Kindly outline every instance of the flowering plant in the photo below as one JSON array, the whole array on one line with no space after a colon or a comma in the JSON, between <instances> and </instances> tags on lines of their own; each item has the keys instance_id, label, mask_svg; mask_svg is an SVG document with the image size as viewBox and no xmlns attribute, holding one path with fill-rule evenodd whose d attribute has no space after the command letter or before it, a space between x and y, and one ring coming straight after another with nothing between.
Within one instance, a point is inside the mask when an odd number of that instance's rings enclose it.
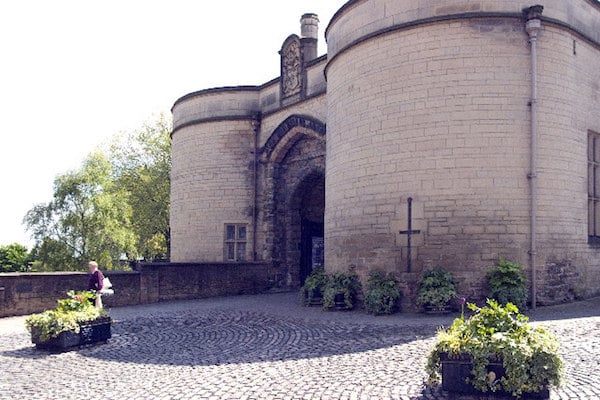
<instances>
[{"instance_id":1,"label":"flowering plant","mask_svg":"<svg viewBox=\"0 0 600 400\"><path fill-rule=\"evenodd\" d=\"M79 311L83 310L87 307L94 304L93 302L95 298L95 293L91 291L82 291L76 292L71 290L66 293L70 298L57 300L58 304L57 309L64 311Z\"/></svg>"},{"instance_id":2,"label":"flowering plant","mask_svg":"<svg viewBox=\"0 0 600 400\"><path fill-rule=\"evenodd\" d=\"M517 307L509 302L505 307L493 300L488 300L486 307L479 308L474 304L468 303L468 308L475 313L468 319L456 318L449 328L438 332L437 342L428 357L426 370L429 376L430 385L440 380L442 355L454 360L466 357L472 361L473 368L468 383L481 392L504 390L519 398L524 392L538 392L546 386L558 386L561 382L563 371L563 362L558 351L558 340L553 334L541 327L533 327L528 324L528 318L520 313ZM505 372L504 376L498 377L487 369L490 362L501 362Z\"/></svg>"},{"instance_id":3,"label":"flowering plant","mask_svg":"<svg viewBox=\"0 0 600 400\"><path fill-rule=\"evenodd\" d=\"M58 306L54 309L48 310L42 313L30 315L25 322L26 328L41 341L46 341L57 336L61 333L67 331L73 331L78 334L80 330L80 323L90 321L109 316L108 312L103 309L95 307L93 301L95 293L86 291L76 292L72 290L66 293L70 298L57 300Z\"/></svg>"}]
</instances>

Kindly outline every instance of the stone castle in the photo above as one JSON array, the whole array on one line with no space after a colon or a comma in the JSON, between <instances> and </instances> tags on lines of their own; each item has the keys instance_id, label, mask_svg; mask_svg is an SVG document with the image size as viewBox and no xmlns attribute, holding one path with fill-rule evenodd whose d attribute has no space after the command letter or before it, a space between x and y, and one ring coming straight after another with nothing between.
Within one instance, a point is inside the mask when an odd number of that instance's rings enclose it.
<instances>
[{"instance_id":1,"label":"stone castle","mask_svg":"<svg viewBox=\"0 0 600 400\"><path fill-rule=\"evenodd\" d=\"M301 36L291 35L281 45L281 76L260 86L225 87L198 91L179 98L173 106L171 217L172 262L267 262L273 285L298 287L314 267L324 265L328 272L355 270L363 280L374 269L393 272L402 283L405 297L413 297L423 269L445 267L458 279L460 293L473 299L486 296L485 271L501 257L526 265L531 298L542 305L600 294L600 4L592 0L538 0L534 3L512 0L350 0L339 9L325 29L328 55L317 57L318 17L312 13L301 16Z\"/></svg>"}]
</instances>

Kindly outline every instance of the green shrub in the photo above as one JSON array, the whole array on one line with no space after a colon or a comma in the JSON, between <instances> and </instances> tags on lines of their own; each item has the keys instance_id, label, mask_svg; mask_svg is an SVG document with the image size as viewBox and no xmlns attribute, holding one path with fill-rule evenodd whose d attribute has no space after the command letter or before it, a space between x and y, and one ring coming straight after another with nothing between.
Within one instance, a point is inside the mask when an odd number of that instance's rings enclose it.
<instances>
[{"instance_id":1,"label":"green shrub","mask_svg":"<svg viewBox=\"0 0 600 400\"><path fill-rule=\"evenodd\" d=\"M520 313L516 306L509 302L504 308L494 300L487 300L487 307L479 308L472 303L467 306L475 313L466 321L462 318L456 318L448 330L442 330L438 332L437 342L428 357L426 369L429 383L434 384L440 380L442 354L447 354L451 360L467 356L471 358L473 365L471 384L481 392L504 390L518 397L524 392L538 392L545 386L560 386L563 373L563 362L558 353L558 342L555 336L543 328L534 328L528 324L528 318ZM487 367L491 361L502 361L506 375L499 379L490 379Z\"/></svg>"},{"instance_id":2,"label":"green shrub","mask_svg":"<svg viewBox=\"0 0 600 400\"><path fill-rule=\"evenodd\" d=\"M444 269L440 268L424 271L419 287L417 298L417 304L428 307L442 308L447 306L451 300L457 297L456 284L452 274Z\"/></svg>"},{"instance_id":3,"label":"green shrub","mask_svg":"<svg viewBox=\"0 0 600 400\"><path fill-rule=\"evenodd\" d=\"M331 310L336 308L335 301L336 295L342 295L344 300L345 309L354 309L356 298L361 288L361 284L356 274L352 273L346 273L338 272L331 274L323 294L323 309Z\"/></svg>"},{"instance_id":4,"label":"green shrub","mask_svg":"<svg viewBox=\"0 0 600 400\"><path fill-rule=\"evenodd\" d=\"M500 259L496 266L491 267L487 275L489 289L490 291L489 296L504 305L510 302L521 308L525 308L527 297L526 279L522 265L502 259Z\"/></svg>"},{"instance_id":5,"label":"green shrub","mask_svg":"<svg viewBox=\"0 0 600 400\"><path fill-rule=\"evenodd\" d=\"M90 300L95 297L95 293L91 292L80 292L68 291L69 298L58 300L58 304L57 308L29 316L25 321L26 328L31 332L35 331L38 336L40 341L46 341L51 338L57 337L60 333L71 330L79 334L79 323L91 321L104 317L108 317L107 310L96 308Z\"/></svg>"},{"instance_id":6,"label":"green shrub","mask_svg":"<svg viewBox=\"0 0 600 400\"><path fill-rule=\"evenodd\" d=\"M316 298L322 297L329 280L328 276L325 272L323 268L315 268L311 273L306 279L305 282L300 291L301 299L304 305L312 305Z\"/></svg>"},{"instance_id":7,"label":"green shrub","mask_svg":"<svg viewBox=\"0 0 600 400\"><path fill-rule=\"evenodd\" d=\"M367 284L365 299L365 307L367 312L375 315L390 314L397 312L400 308L400 302L402 294L397 281L393 275L378 271L371 271Z\"/></svg>"}]
</instances>

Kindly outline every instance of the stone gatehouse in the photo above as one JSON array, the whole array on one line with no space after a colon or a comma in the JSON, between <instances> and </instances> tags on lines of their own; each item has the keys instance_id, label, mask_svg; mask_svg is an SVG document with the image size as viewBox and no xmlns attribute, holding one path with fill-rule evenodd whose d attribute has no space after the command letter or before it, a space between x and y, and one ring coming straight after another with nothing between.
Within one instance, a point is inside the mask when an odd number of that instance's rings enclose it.
<instances>
[{"instance_id":1,"label":"stone gatehouse","mask_svg":"<svg viewBox=\"0 0 600 400\"><path fill-rule=\"evenodd\" d=\"M512 0L453 0L443 1L351 0L341 6L324 31L329 54L317 57L318 16L306 13L301 19L301 34L288 36L281 48L281 76L260 86L237 86L202 90L182 96L173 106L171 214L172 262L267 262L274 285L298 287L314 266L324 263L326 271L356 270L363 280L372 268L394 272L402 282L405 296L412 298L422 270L429 267L445 267L459 279L461 293L475 299L485 295L485 270L501 256L526 265L532 297L541 305L600 294L600 5L594 0L539 0L535 3ZM406 234L410 222L414 235ZM409 219L408 198L412 200Z\"/></svg>"}]
</instances>

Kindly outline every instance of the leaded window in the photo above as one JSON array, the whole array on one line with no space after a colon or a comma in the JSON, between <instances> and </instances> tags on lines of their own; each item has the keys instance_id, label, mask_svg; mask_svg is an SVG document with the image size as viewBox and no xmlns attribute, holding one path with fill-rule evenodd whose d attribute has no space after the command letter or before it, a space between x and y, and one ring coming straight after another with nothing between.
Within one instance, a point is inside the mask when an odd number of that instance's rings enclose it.
<instances>
[{"instance_id":1,"label":"leaded window","mask_svg":"<svg viewBox=\"0 0 600 400\"><path fill-rule=\"evenodd\" d=\"M241 262L246 261L246 253L247 231L246 224L225 224L224 257L225 261L230 262Z\"/></svg>"}]
</instances>

